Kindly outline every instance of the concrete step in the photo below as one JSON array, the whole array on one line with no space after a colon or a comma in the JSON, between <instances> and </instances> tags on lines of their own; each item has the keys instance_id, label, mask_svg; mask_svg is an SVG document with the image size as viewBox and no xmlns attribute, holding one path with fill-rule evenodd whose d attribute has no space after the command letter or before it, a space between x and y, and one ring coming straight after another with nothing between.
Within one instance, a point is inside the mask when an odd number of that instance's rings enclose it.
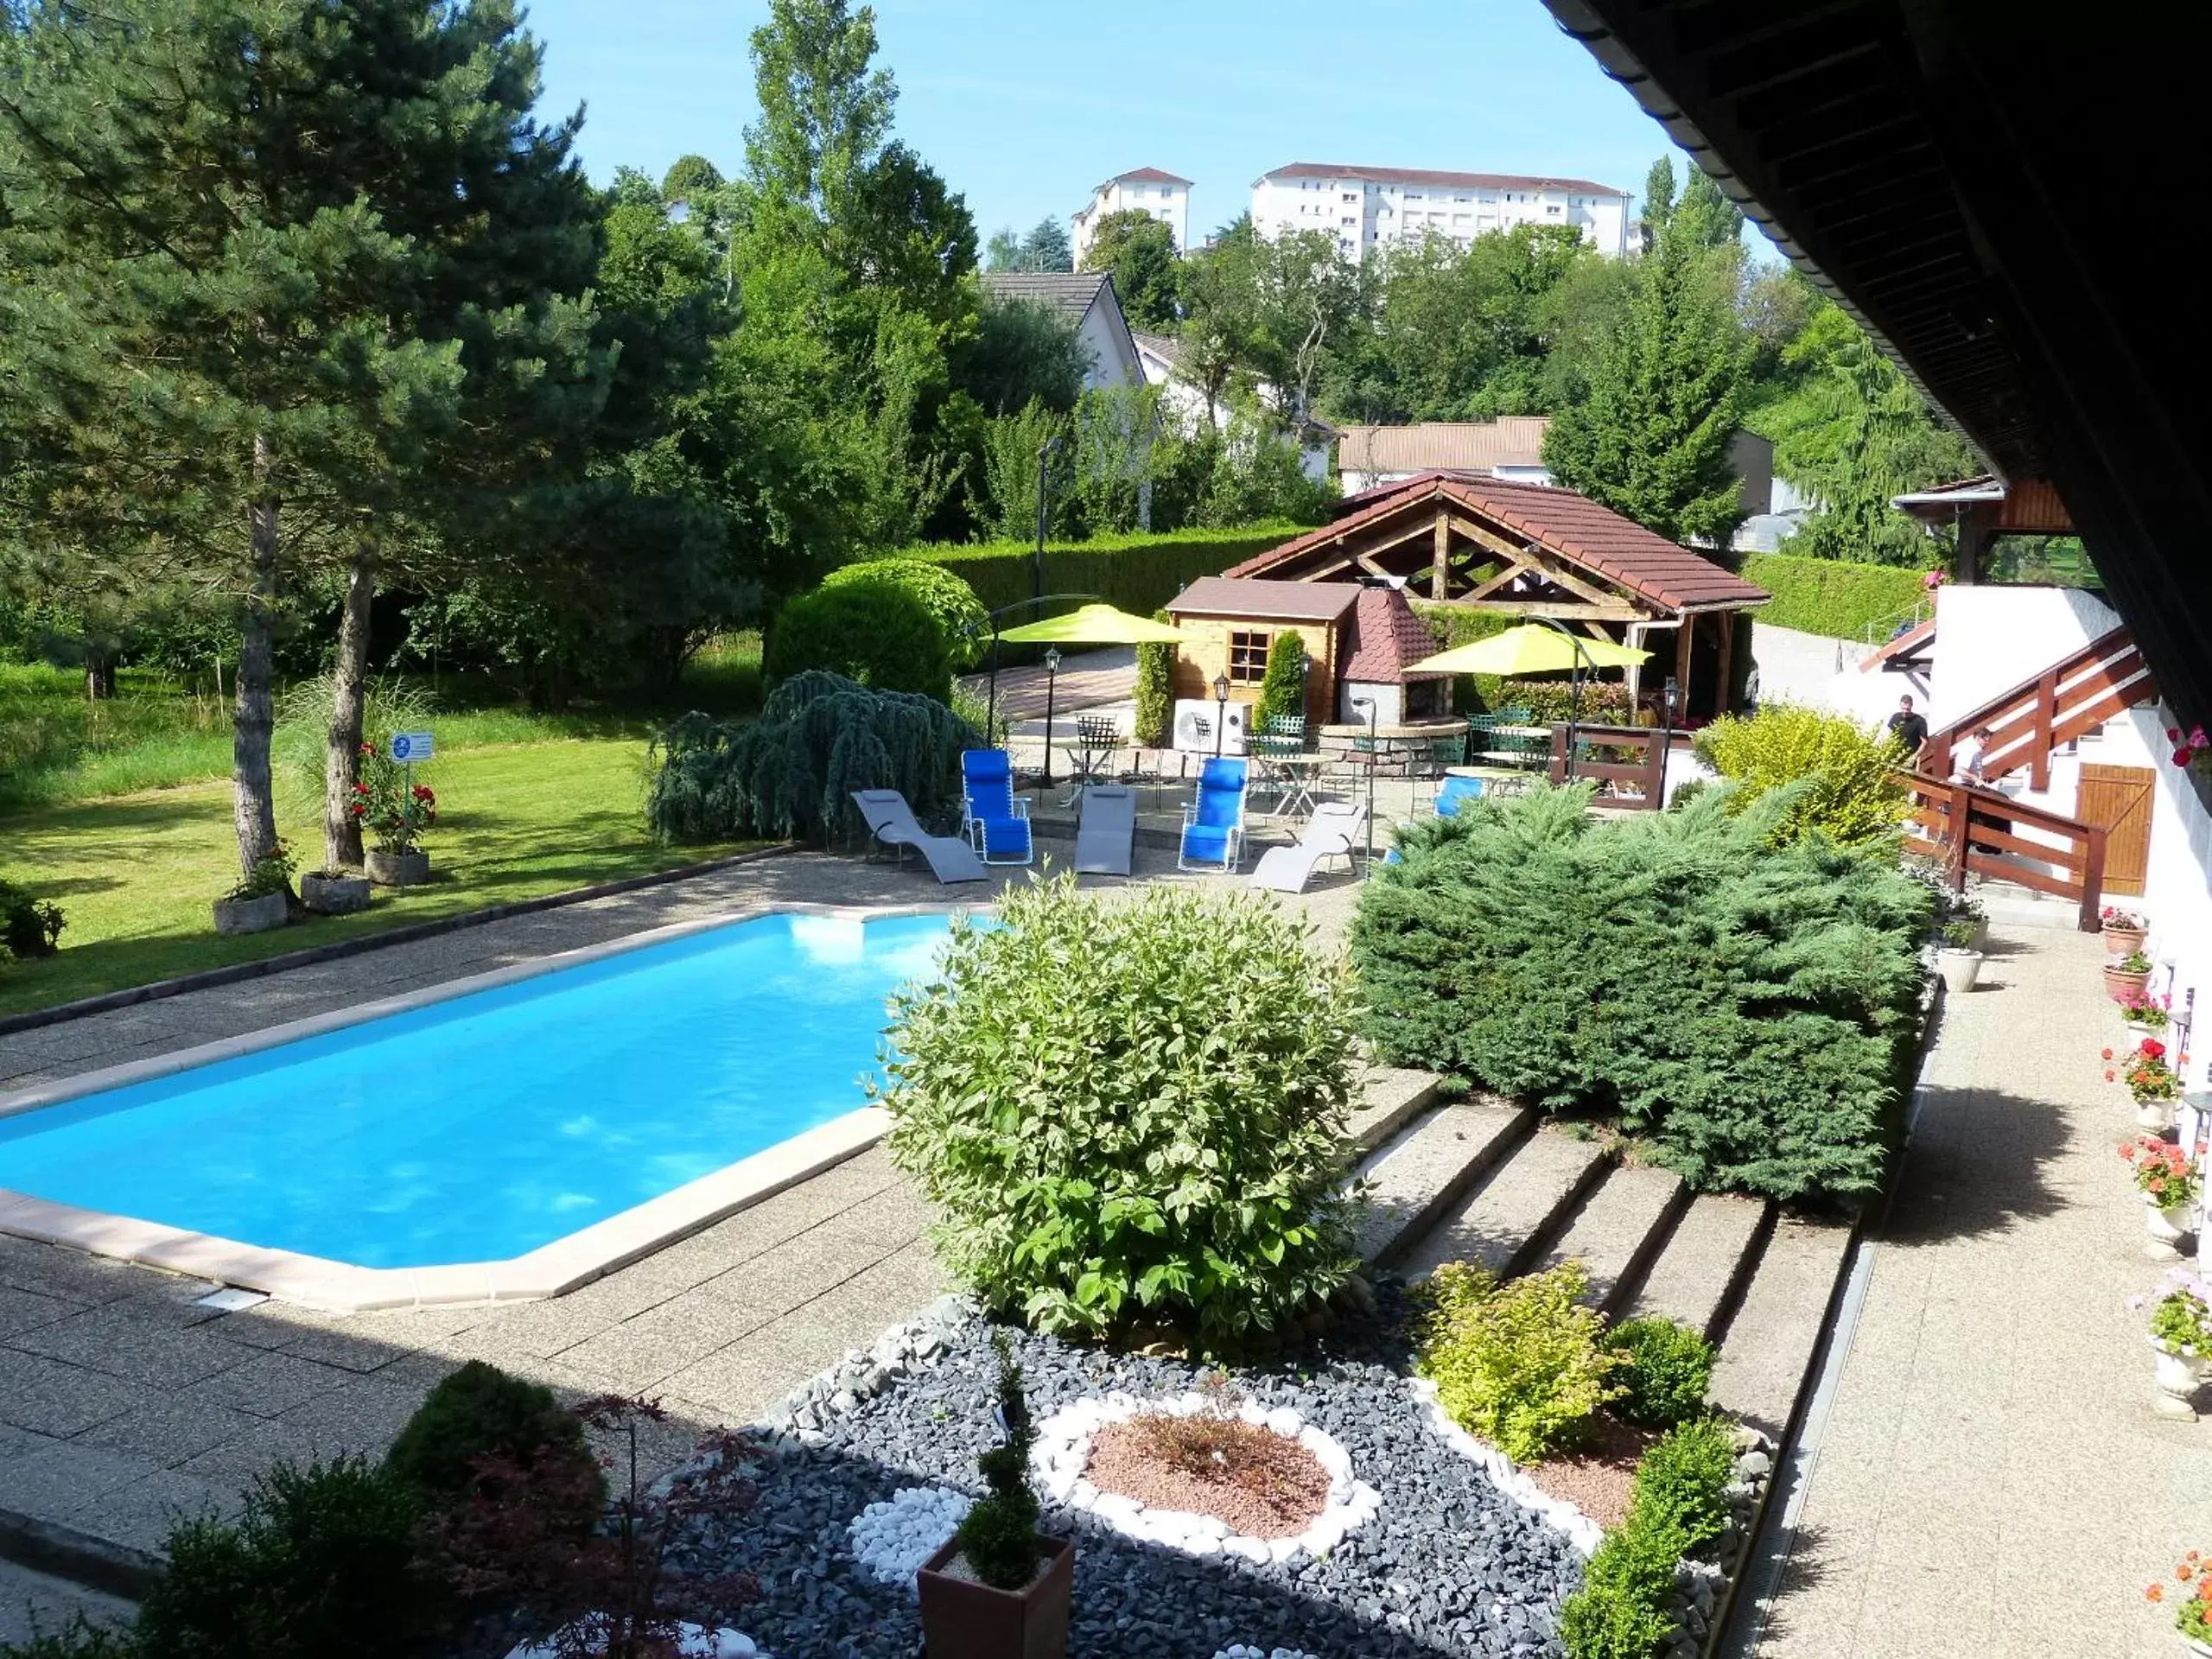
<instances>
[{"instance_id":1,"label":"concrete step","mask_svg":"<svg viewBox=\"0 0 2212 1659\"><path fill-rule=\"evenodd\" d=\"M1712 1386L1715 1404L1781 1440L1791 1423L1806 1384L1828 1311L1850 1254L1852 1230L1847 1225L1808 1222L1784 1217L1775 1227L1723 1339Z\"/></svg>"},{"instance_id":2,"label":"concrete step","mask_svg":"<svg viewBox=\"0 0 2212 1659\"><path fill-rule=\"evenodd\" d=\"M1590 1303L1612 1312L1659 1252L1689 1199L1689 1192L1678 1176L1657 1167L1617 1167L1594 1189L1536 1265L1546 1269L1575 1258L1582 1261L1591 1280Z\"/></svg>"},{"instance_id":3,"label":"concrete step","mask_svg":"<svg viewBox=\"0 0 2212 1659\"><path fill-rule=\"evenodd\" d=\"M1534 1110L1483 1102L1463 1102L1437 1108L1415 1120L1360 1164L1358 1174L1370 1183L1370 1203L1360 1225L1357 1245L1362 1261L1372 1266L1390 1266L1475 1184L1530 1133L1535 1120Z\"/></svg>"},{"instance_id":4,"label":"concrete step","mask_svg":"<svg viewBox=\"0 0 2212 1659\"><path fill-rule=\"evenodd\" d=\"M1374 1151L1403 1129L1414 1118L1436 1103L1440 1078L1433 1072L1367 1065L1361 1066L1360 1102L1351 1114L1351 1134L1363 1153Z\"/></svg>"},{"instance_id":5,"label":"concrete step","mask_svg":"<svg viewBox=\"0 0 2212 1659\"><path fill-rule=\"evenodd\" d=\"M1586 1192L1605 1175L1610 1160L1597 1144L1554 1133L1534 1134L1475 1192L1444 1213L1436 1224L1413 1242L1403 1264L1408 1277L1421 1278L1445 1262L1465 1262L1484 1266L1500 1274L1510 1274L1530 1257L1547 1233L1571 1211Z\"/></svg>"},{"instance_id":6,"label":"concrete step","mask_svg":"<svg viewBox=\"0 0 2212 1659\"><path fill-rule=\"evenodd\" d=\"M1767 1207L1761 1200L1722 1194L1697 1195L1679 1222L1626 1307L1632 1316L1661 1316L1678 1319L1712 1337L1718 1334L1735 1293L1757 1261L1756 1244Z\"/></svg>"},{"instance_id":7,"label":"concrete step","mask_svg":"<svg viewBox=\"0 0 2212 1659\"><path fill-rule=\"evenodd\" d=\"M2080 924L2078 903L2004 880L1983 880L1974 883L1971 892L1991 922L2009 926L2045 928L2075 931Z\"/></svg>"}]
</instances>

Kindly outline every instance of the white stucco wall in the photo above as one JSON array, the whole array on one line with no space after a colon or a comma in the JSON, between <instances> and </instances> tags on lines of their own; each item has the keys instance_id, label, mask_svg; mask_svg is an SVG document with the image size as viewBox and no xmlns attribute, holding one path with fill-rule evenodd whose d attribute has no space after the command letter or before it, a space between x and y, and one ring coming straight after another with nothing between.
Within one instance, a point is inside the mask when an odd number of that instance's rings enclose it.
<instances>
[{"instance_id":1,"label":"white stucco wall","mask_svg":"<svg viewBox=\"0 0 2212 1659\"><path fill-rule=\"evenodd\" d=\"M1084 384L1090 390L1143 385L1145 374L1125 327L1118 327L1103 302L1093 305L1083 319L1078 332L1080 342L1091 357Z\"/></svg>"},{"instance_id":2,"label":"white stucco wall","mask_svg":"<svg viewBox=\"0 0 2212 1659\"><path fill-rule=\"evenodd\" d=\"M1788 702L1844 713L1863 725L1885 721L1902 695L1911 694L1924 711L1928 688L1920 676L1861 671L1859 664L1874 649L1867 645L1754 622L1751 633L1753 658L1758 674L1758 696L1762 703Z\"/></svg>"}]
</instances>

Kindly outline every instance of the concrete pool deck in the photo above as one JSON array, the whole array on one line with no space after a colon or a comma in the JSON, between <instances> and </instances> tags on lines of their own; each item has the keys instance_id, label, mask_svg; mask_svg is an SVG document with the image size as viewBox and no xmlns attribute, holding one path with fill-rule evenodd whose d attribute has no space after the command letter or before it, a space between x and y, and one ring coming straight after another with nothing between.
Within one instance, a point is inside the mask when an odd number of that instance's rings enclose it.
<instances>
[{"instance_id":1,"label":"concrete pool deck","mask_svg":"<svg viewBox=\"0 0 2212 1659\"><path fill-rule=\"evenodd\" d=\"M566 1294L543 1300L326 1315L272 1301L229 1313L200 1305L209 1282L0 1234L0 1555L61 1567L128 1591L148 1571L153 1550L175 1516L232 1506L248 1480L279 1459L381 1452L431 1385L468 1358L482 1358L563 1390L659 1395L672 1414L664 1452L672 1458L708 1427L749 1422L784 1394L947 1288L921 1233L928 1217L919 1199L874 1147ZM1026 870L995 871L993 885L942 890L918 868L796 852L649 888L0 1037L0 1092L29 1088L652 929L760 906L981 903ZM1084 886L1108 893L1156 881L1230 887L1222 878L1177 874L1172 850L1139 846L1135 881L1086 879ZM1339 938L1357 885L1334 874L1297 901L1329 938Z\"/></svg>"}]
</instances>

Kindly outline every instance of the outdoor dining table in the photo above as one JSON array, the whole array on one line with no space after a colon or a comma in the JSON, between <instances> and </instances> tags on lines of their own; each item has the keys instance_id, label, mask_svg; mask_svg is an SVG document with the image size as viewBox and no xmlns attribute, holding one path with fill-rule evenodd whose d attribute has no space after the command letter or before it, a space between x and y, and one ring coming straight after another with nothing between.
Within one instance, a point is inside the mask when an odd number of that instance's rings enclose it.
<instances>
[{"instance_id":1,"label":"outdoor dining table","mask_svg":"<svg viewBox=\"0 0 2212 1659\"><path fill-rule=\"evenodd\" d=\"M1279 792L1273 817L1297 819L1310 816L1316 804L1313 791L1323 772L1332 764L1331 757L1313 753L1300 752L1294 753L1270 755L1262 760L1268 785Z\"/></svg>"},{"instance_id":2,"label":"outdoor dining table","mask_svg":"<svg viewBox=\"0 0 2212 1659\"><path fill-rule=\"evenodd\" d=\"M1109 782L1105 771L1115 755L1123 747L1126 741L1117 728L1109 721L1086 717L1077 720L1076 742L1064 747L1071 765L1071 782L1070 791L1058 804L1063 806L1072 805L1081 798L1084 786Z\"/></svg>"}]
</instances>

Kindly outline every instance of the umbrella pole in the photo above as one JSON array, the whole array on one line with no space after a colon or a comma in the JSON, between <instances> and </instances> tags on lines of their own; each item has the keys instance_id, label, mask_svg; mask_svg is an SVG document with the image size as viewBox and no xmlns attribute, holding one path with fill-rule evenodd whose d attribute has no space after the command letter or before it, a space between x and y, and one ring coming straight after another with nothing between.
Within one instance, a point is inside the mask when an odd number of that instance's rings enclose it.
<instances>
[{"instance_id":1,"label":"umbrella pole","mask_svg":"<svg viewBox=\"0 0 2212 1659\"><path fill-rule=\"evenodd\" d=\"M995 694L999 662L999 633L995 621L993 633L987 708L987 728L985 734L986 747L995 747Z\"/></svg>"}]
</instances>

